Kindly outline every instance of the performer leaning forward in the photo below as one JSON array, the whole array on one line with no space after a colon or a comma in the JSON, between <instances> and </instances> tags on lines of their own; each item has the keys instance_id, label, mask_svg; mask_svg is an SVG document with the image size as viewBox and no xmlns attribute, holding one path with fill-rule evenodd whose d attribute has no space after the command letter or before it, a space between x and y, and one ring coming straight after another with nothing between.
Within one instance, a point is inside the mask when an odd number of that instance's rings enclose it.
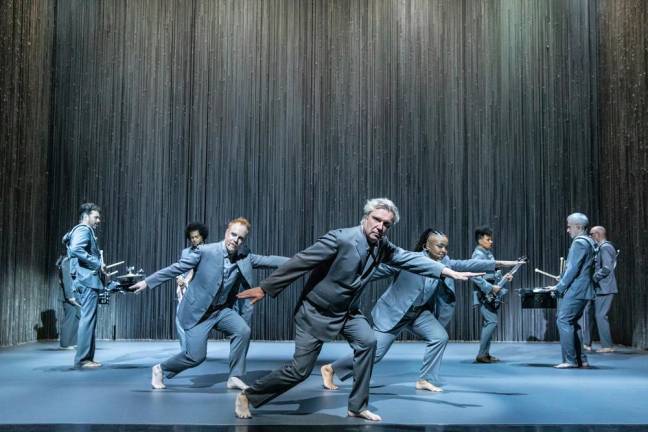
<instances>
[{"instance_id":1,"label":"performer leaning forward","mask_svg":"<svg viewBox=\"0 0 648 432\"><path fill-rule=\"evenodd\" d=\"M373 320L373 329L377 342L374 364L380 362L401 332L407 328L427 342L418 380L415 385L415 389L436 392L441 392L439 373L441 361L448 341L448 335L445 328L453 314L455 298L453 280L432 278L397 269L382 263L373 275L372 280L391 277L391 284L377 302L371 313ZM447 256L448 238L446 234L428 227L421 235L414 250L422 257L428 257L457 271L492 272L498 267L513 266L518 262L474 259L468 260L454 260ZM334 374L344 381L353 375L353 356L347 356L321 367L324 388L332 390L337 388L333 380Z\"/></svg>"},{"instance_id":2,"label":"performer leaning forward","mask_svg":"<svg viewBox=\"0 0 648 432\"><path fill-rule=\"evenodd\" d=\"M251 298L253 303L263 299L266 293L274 297L294 281L306 273L312 271L299 300L295 315L295 352L292 362L258 380L250 387L240 393L236 400L235 413L238 418L251 418L249 404L258 407L270 401L306 379L310 374L324 342L333 340L339 333L348 341L354 351L353 385L348 404L348 415L378 421L382 418L368 410L368 393L376 347L376 338L367 320L358 309L360 294L378 266L382 263L425 276L438 278L444 276L464 280L478 274L472 273L459 273L423 255L398 248L385 238L386 231L399 219L397 207L388 198L369 199L364 208L364 216L359 226L330 231L309 247L295 255L256 287L239 293L239 298Z\"/></svg>"},{"instance_id":3,"label":"performer leaning forward","mask_svg":"<svg viewBox=\"0 0 648 432\"><path fill-rule=\"evenodd\" d=\"M250 328L246 321L233 308L239 288L242 284L247 287L254 286L252 268L276 268L288 258L277 256L264 256L247 253L243 254L239 252L252 226L245 218L238 218L229 222L223 241L194 247L176 263L157 272L132 287L137 294L149 287L153 288L193 269L193 277L182 300L178 309L178 316L185 333L184 349L180 353L152 367L152 387L156 389L165 389L164 376L170 378L187 369L198 366L206 359L208 334L213 327L231 336L229 361L230 371L226 387L231 388L243 389L247 387L241 378L245 372L246 359L250 338Z\"/></svg>"}]
</instances>

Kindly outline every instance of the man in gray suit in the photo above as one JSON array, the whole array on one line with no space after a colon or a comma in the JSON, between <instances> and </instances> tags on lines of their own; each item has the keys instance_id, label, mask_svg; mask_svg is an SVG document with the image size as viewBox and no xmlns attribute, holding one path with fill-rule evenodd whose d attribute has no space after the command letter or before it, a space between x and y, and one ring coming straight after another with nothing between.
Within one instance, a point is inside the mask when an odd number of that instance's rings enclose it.
<instances>
[{"instance_id":1,"label":"man in gray suit","mask_svg":"<svg viewBox=\"0 0 648 432\"><path fill-rule=\"evenodd\" d=\"M63 238L63 242L67 249L67 256L69 260L70 274L75 295L75 301L81 305L80 317L77 335L77 348L74 362L75 368L93 368L102 367L101 363L94 361L95 347L95 334L99 291L103 289L104 285L101 279L104 270L100 251L95 234L95 230L101 221L101 208L93 203L85 203L80 206L79 217L79 224L72 228Z\"/></svg>"},{"instance_id":2,"label":"man in gray suit","mask_svg":"<svg viewBox=\"0 0 648 432\"><path fill-rule=\"evenodd\" d=\"M294 281L311 270L311 275L304 288L295 312L295 351L292 363L261 378L237 397L234 414L240 418L250 418L249 403L256 407L263 405L306 379L310 374L324 342L332 340L340 334L348 341L354 350L354 384L349 398L348 415L377 421L381 418L367 409L369 386L376 346L376 339L366 319L358 309L360 296L365 286L378 266L383 263L429 277L446 276L463 280L476 274L470 273L459 273L418 253L405 251L397 247L384 237L390 226L399 220L398 210L391 200L383 198L367 200L360 226L330 231L309 247L294 256L256 287L239 293L239 298L251 298L253 303L263 299L266 294L276 296Z\"/></svg>"},{"instance_id":3,"label":"man in gray suit","mask_svg":"<svg viewBox=\"0 0 648 432\"><path fill-rule=\"evenodd\" d=\"M591 350L592 341L591 335L595 317L602 347L596 351L602 353L608 353L614 351L608 316L614 296L618 293L617 284L614 271L616 267L617 253L615 246L606 239L606 229L601 226L596 226L590 229L591 238L598 244L598 252L595 258L595 272L593 276L595 291L595 299L588 302L583 314L582 326L583 343L586 350Z\"/></svg>"},{"instance_id":4,"label":"man in gray suit","mask_svg":"<svg viewBox=\"0 0 648 432\"><path fill-rule=\"evenodd\" d=\"M448 335L445 328L452 314L447 311L447 306L454 305L455 291L453 280L447 279L428 278L420 275L381 264L373 275L371 280L392 277L392 282L376 304L372 311L373 327L377 342L374 364L378 363L386 354L397 337L406 328L425 340L427 344L418 380L415 385L416 389L437 392L443 391L439 384L439 373L441 360L448 341ZM481 272L492 272L497 267L516 265L516 261L453 260L447 256L448 238L445 234L429 227L421 235L414 250L422 256L428 257L458 271ZM333 381L334 374L344 381L353 375L353 356L349 355L321 368L324 388L333 390L337 388Z\"/></svg>"},{"instance_id":5,"label":"man in gray suit","mask_svg":"<svg viewBox=\"0 0 648 432\"><path fill-rule=\"evenodd\" d=\"M483 277L473 278L472 281L474 285L473 294L473 305L479 309L482 320L479 349L475 361L478 363L493 363L500 360L490 354L490 348L493 335L497 327L498 321L497 309L501 303L501 299L507 294L508 289L504 287L504 284L512 280L512 275L502 276L501 270L488 272ZM475 229L475 241L477 245L474 250L472 255L472 259L478 259L496 261L492 252L493 244L493 230L487 226L481 226ZM487 296L489 295L496 296L497 302L489 302Z\"/></svg>"},{"instance_id":6,"label":"man in gray suit","mask_svg":"<svg viewBox=\"0 0 648 432\"><path fill-rule=\"evenodd\" d=\"M132 287L138 294L148 287L155 288L163 283L189 271L194 270L193 278L181 302L177 313L182 327L185 331L185 346L183 351L152 368L152 387L156 389L165 389L164 376L170 378L187 369L198 366L205 360L209 333L212 327L231 336L229 361L230 371L227 383L228 388L246 389L247 385L241 379L245 372L246 358L250 337L250 327L246 322L233 308L239 288L254 286L252 268L276 268L288 259L278 256L263 256L250 253L241 254L240 250L251 228L251 224L244 218L236 218L229 222L223 241L194 247L176 263L162 269Z\"/></svg>"},{"instance_id":7,"label":"man in gray suit","mask_svg":"<svg viewBox=\"0 0 648 432\"><path fill-rule=\"evenodd\" d=\"M586 231L589 222L587 216L581 213L573 213L567 217L567 232L573 240L570 247L564 271L557 285L550 287L561 299L558 304L557 325L559 332L562 354L562 362L553 367L560 369L588 367L587 357L582 351L582 345L579 334L579 326L578 322L588 301L594 299L594 288L592 278L596 245L592 239L587 236Z\"/></svg>"}]
</instances>

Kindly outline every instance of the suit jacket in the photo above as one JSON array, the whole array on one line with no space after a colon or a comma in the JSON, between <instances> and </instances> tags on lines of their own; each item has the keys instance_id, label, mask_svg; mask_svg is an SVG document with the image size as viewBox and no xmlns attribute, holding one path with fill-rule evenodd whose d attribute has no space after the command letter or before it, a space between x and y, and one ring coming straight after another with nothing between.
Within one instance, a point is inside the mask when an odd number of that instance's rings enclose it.
<instances>
[{"instance_id":1,"label":"suit jacket","mask_svg":"<svg viewBox=\"0 0 648 432\"><path fill-rule=\"evenodd\" d=\"M165 268L158 271L145 279L148 286L154 288L165 282L194 269L194 275L178 308L178 318L183 329L188 330L198 324L220 290L223 282L223 274L225 250L223 241L216 243L204 244L195 248L191 248L187 253L182 255L179 261ZM280 256L265 256L249 253L241 257L235 262L239 271L239 277L229 296L227 306L232 307L236 300L234 296L239 289L240 285L254 286L253 268L276 268L288 259Z\"/></svg>"},{"instance_id":2,"label":"suit jacket","mask_svg":"<svg viewBox=\"0 0 648 432\"><path fill-rule=\"evenodd\" d=\"M366 237L361 226L331 230L309 247L298 253L259 284L266 293L274 297L299 277L312 270L297 306L296 322L309 331L311 335L323 341L330 340L339 334L349 315L361 315L358 309L359 297L378 265L382 263L426 276L439 278L445 266L418 253L410 252L397 247L384 237L375 249L375 257L370 256Z\"/></svg>"},{"instance_id":3,"label":"suit jacket","mask_svg":"<svg viewBox=\"0 0 648 432\"><path fill-rule=\"evenodd\" d=\"M423 289L428 278L424 276L401 270L382 264L374 274L371 280L392 276L393 280L387 289L379 299L371 312L374 325L380 332L388 332L396 326L410 309ZM447 256L439 262L457 271L484 272L493 272L495 268L495 261L473 259L469 260L453 260ZM454 303L455 295L454 280L448 278L431 280L433 292L439 289L446 289L446 298L452 299L447 304ZM432 310L435 305L429 301L424 307ZM424 257L428 257L427 252L423 251L416 253ZM433 299L436 294L432 294Z\"/></svg>"},{"instance_id":4,"label":"suit jacket","mask_svg":"<svg viewBox=\"0 0 648 432\"><path fill-rule=\"evenodd\" d=\"M598 248L598 252L595 257L595 272L593 278L595 285L595 290L598 295L614 294L618 293L617 284L614 271L616 266L617 256L616 250L613 244L605 240Z\"/></svg>"},{"instance_id":5,"label":"suit jacket","mask_svg":"<svg viewBox=\"0 0 648 432\"><path fill-rule=\"evenodd\" d=\"M594 258L596 247L593 240L586 236L580 235L574 238L570 247L564 271L558 283L555 288L557 293L565 298L569 298L585 300L591 300L595 296L593 279L592 278L594 270Z\"/></svg>"},{"instance_id":6,"label":"suit jacket","mask_svg":"<svg viewBox=\"0 0 648 432\"><path fill-rule=\"evenodd\" d=\"M478 290L485 294L491 293L494 285L499 284L502 278L501 271L497 270L486 273L483 277L476 277L471 279L475 286L473 292L473 305L479 305L480 303ZM472 255L472 259L477 259L495 261L495 257L491 251L483 248L480 246L476 246ZM508 292L508 288L503 288L498 292L498 296L503 297Z\"/></svg>"},{"instance_id":7,"label":"suit jacket","mask_svg":"<svg viewBox=\"0 0 648 432\"><path fill-rule=\"evenodd\" d=\"M76 290L80 286L98 290L103 288L103 284L100 277L101 271L101 256L94 231L91 227L80 223L63 236L63 243L67 248L67 255L69 259L70 271L70 275L73 280L73 285Z\"/></svg>"}]
</instances>

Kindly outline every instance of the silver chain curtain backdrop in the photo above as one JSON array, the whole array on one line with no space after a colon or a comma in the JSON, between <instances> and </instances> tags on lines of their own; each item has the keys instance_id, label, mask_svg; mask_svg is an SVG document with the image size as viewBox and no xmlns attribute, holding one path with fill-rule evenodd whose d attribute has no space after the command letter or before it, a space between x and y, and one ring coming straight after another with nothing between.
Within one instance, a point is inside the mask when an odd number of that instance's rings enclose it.
<instances>
[{"instance_id":1,"label":"silver chain curtain backdrop","mask_svg":"<svg viewBox=\"0 0 648 432\"><path fill-rule=\"evenodd\" d=\"M532 273L533 266L555 272L569 245L563 218L573 210L583 211L608 228L630 262L643 239L626 234L625 207L613 208L617 197L634 200L624 189L619 196L610 159L626 165L645 180L646 132L636 131L634 161L619 160L618 142L645 114L646 93L631 100L640 111L621 125L612 118L630 100L616 88L626 69L609 70L604 66L618 62L619 47L647 40L640 30L647 8L634 1L635 12L618 8L617 2L561 1L95 1L56 1L36 21L51 20L51 40L43 58L49 58L48 121L45 125L17 119L17 134L42 126L49 138L44 173L46 187L37 189L47 226L31 244L48 285L31 282L28 275L2 284L1 309L16 311L22 298L38 292L38 311L2 330L2 345L28 340L37 313L51 311L43 337L54 337L61 307L52 264L62 249L59 238L76 222L76 209L82 201L95 201L103 207L104 221L100 236L108 261L125 260L150 272L176 261L184 245L183 226L193 219L209 225L211 242L221 240L228 219L244 215L254 224L248 243L255 253L293 255L330 229L358 224L366 197L389 196L401 209L402 221L389 232L393 242L410 249L421 231L431 226L449 233L451 257L468 259L473 249L472 230L478 224L490 224L496 229L496 257L530 256L531 264L514 282L515 287L548 284ZM159 339L174 338L175 291L170 283L141 296L123 295L101 308L98 334L100 338ZM635 301L646 301L645 282L637 277L639 261L620 265L621 291L611 320L618 342L647 344L647 323ZM518 296L512 295L503 309L497 340L556 340L555 312L521 310ZM292 312L301 287L300 282L276 299L266 299L256 307L252 337L267 340L292 339ZM479 336L479 320L471 305L471 285L459 283L456 316L449 328L451 339L474 340ZM366 311L376 301L386 283L371 284L362 298ZM637 32L620 41L601 32L634 28ZM645 61L634 57L625 60L638 75L648 69ZM645 188L638 215L646 220ZM35 217L33 211L15 219L18 224ZM2 233L20 243L20 233ZM26 139L16 134L16 149ZM22 59L25 68L37 60ZM3 57L13 48L3 44ZM13 187L3 179L3 192Z\"/></svg>"}]
</instances>

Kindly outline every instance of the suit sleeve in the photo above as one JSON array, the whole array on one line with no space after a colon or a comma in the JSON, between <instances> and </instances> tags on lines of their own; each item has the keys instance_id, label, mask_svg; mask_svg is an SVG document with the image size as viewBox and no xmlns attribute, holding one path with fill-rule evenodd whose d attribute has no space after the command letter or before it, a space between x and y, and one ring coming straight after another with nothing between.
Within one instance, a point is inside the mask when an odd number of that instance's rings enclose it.
<instances>
[{"instance_id":1,"label":"suit sleeve","mask_svg":"<svg viewBox=\"0 0 648 432\"><path fill-rule=\"evenodd\" d=\"M287 257L279 256L275 256L271 255L267 256L252 254L250 254L250 262L253 268L268 269L274 269L279 267L290 259Z\"/></svg>"},{"instance_id":2,"label":"suit sleeve","mask_svg":"<svg viewBox=\"0 0 648 432\"><path fill-rule=\"evenodd\" d=\"M597 283L606 278L613 271L614 267L615 257L616 253L613 247L603 247L599 249L600 268L594 273L593 278L594 282Z\"/></svg>"},{"instance_id":3,"label":"suit sleeve","mask_svg":"<svg viewBox=\"0 0 648 432\"><path fill-rule=\"evenodd\" d=\"M567 262L564 273L555 288L558 294L563 295L571 285L574 280L578 275L581 264L584 260L590 246L584 242L577 239L573 241L572 245L569 251Z\"/></svg>"},{"instance_id":4,"label":"suit sleeve","mask_svg":"<svg viewBox=\"0 0 648 432\"><path fill-rule=\"evenodd\" d=\"M371 276L369 280L370 282L379 280L391 277L399 273L399 269L384 264L380 264L376 269Z\"/></svg>"},{"instance_id":5,"label":"suit sleeve","mask_svg":"<svg viewBox=\"0 0 648 432\"><path fill-rule=\"evenodd\" d=\"M147 285L151 288L156 287L163 283L189 271L194 268L200 262L201 254L201 249L199 247L192 250L188 254L184 256L177 262L169 266L158 271L145 279Z\"/></svg>"},{"instance_id":6,"label":"suit sleeve","mask_svg":"<svg viewBox=\"0 0 648 432\"><path fill-rule=\"evenodd\" d=\"M446 262L447 266L456 271L465 272L495 272L496 261L480 259L460 260L452 260L452 259Z\"/></svg>"},{"instance_id":7,"label":"suit sleeve","mask_svg":"<svg viewBox=\"0 0 648 432\"><path fill-rule=\"evenodd\" d=\"M494 285L485 280L483 277L475 277L470 280L485 294L489 294L492 290ZM482 260L484 257L482 253L476 248L472 255L471 260ZM492 261L493 265L493 269L496 262Z\"/></svg>"},{"instance_id":8,"label":"suit sleeve","mask_svg":"<svg viewBox=\"0 0 648 432\"><path fill-rule=\"evenodd\" d=\"M101 262L100 258L89 254L86 249L90 244L92 234L90 228L85 228L82 226L72 231L68 248L72 256L76 257L81 265L86 268L93 270L97 270L101 268Z\"/></svg>"},{"instance_id":9,"label":"suit sleeve","mask_svg":"<svg viewBox=\"0 0 648 432\"><path fill-rule=\"evenodd\" d=\"M267 293L273 297L275 297L289 285L294 281L317 266L321 263L335 256L338 251L338 240L333 230L322 237L315 243L309 247L298 253L283 264L269 276L260 283L260 287Z\"/></svg>"},{"instance_id":10,"label":"suit sleeve","mask_svg":"<svg viewBox=\"0 0 648 432\"><path fill-rule=\"evenodd\" d=\"M411 272L422 276L434 278L441 278L442 271L446 266L440 263L418 253L407 251L395 246L391 243L387 246L389 248L385 257L385 263L392 267Z\"/></svg>"}]
</instances>

